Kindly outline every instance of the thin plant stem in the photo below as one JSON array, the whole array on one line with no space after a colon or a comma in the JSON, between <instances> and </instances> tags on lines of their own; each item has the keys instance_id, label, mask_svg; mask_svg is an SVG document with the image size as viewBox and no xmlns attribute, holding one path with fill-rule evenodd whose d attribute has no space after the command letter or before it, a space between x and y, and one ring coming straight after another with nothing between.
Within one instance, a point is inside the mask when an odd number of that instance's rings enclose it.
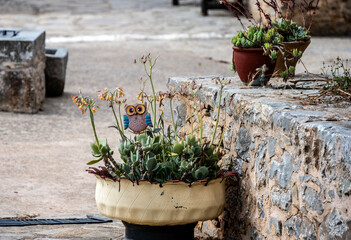
<instances>
[{"instance_id":1,"label":"thin plant stem","mask_svg":"<svg viewBox=\"0 0 351 240\"><path fill-rule=\"evenodd\" d=\"M89 109L91 123L93 130L95 139L96 141L96 143L99 147L99 142L96 131L95 126L93 113L91 108L90 106L88 107Z\"/></svg>"},{"instance_id":2,"label":"thin plant stem","mask_svg":"<svg viewBox=\"0 0 351 240\"><path fill-rule=\"evenodd\" d=\"M153 130L155 130L156 126L156 113L157 115L156 108L156 95L154 86L152 78L152 71L155 64L156 64L157 58L156 58L153 63L152 60L150 56L147 56L150 68L149 66L149 71L147 71L145 62L144 65L143 63L145 71L150 81L151 86L153 94L153 100L154 98L153 105L153 118L154 122L153 126Z\"/></svg>"},{"instance_id":3,"label":"thin plant stem","mask_svg":"<svg viewBox=\"0 0 351 240\"><path fill-rule=\"evenodd\" d=\"M121 110L121 104L119 104L119 109L118 107L119 114L119 118L121 127L121 131L123 135L123 137L125 137L124 134L124 128L122 119Z\"/></svg>"},{"instance_id":4,"label":"thin plant stem","mask_svg":"<svg viewBox=\"0 0 351 240\"><path fill-rule=\"evenodd\" d=\"M222 144L225 132L224 128L222 131L222 132L219 144L218 145L216 152L216 154L218 154L221 144ZM226 110L225 113L224 126L226 126Z\"/></svg>"},{"instance_id":5,"label":"thin plant stem","mask_svg":"<svg viewBox=\"0 0 351 240\"><path fill-rule=\"evenodd\" d=\"M197 91L196 91L192 94L194 95L194 99L195 111L197 115L198 121L200 126L199 127L199 135L200 141L202 141L203 131L203 123L202 119L201 112L199 112L197 106L196 95Z\"/></svg>"},{"instance_id":6,"label":"thin plant stem","mask_svg":"<svg viewBox=\"0 0 351 240\"><path fill-rule=\"evenodd\" d=\"M152 114L153 112L153 117L154 117L156 110L155 108L154 110L154 100L156 103L155 99L151 100L153 99L149 100L148 98L149 105L150 103Z\"/></svg>"},{"instance_id":7,"label":"thin plant stem","mask_svg":"<svg viewBox=\"0 0 351 240\"><path fill-rule=\"evenodd\" d=\"M172 123L174 130L175 136L178 142L177 126L177 125L174 120L173 110L172 99L170 99L170 107L171 115Z\"/></svg>"},{"instance_id":8,"label":"thin plant stem","mask_svg":"<svg viewBox=\"0 0 351 240\"><path fill-rule=\"evenodd\" d=\"M118 119L116 115L116 113L114 109L113 105L111 106L112 110L116 123L117 130L118 130L123 140L124 138L125 140L125 137L123 131L121 130L121 126Z\"/></svg>"},{"instance_id":9,"label":"thin plant stem","mask_svg":"<svg viewBox=\"0 0 351 240\"><path fill-rule=\"evenodd\" d=\"M121 133L121 131L119 121L118 119L115 111L113 105L111 106L114 117L116 122L116 126L119 132Z\"/></svg>"},{"instance_id":10,"label":"thin plant stem","mask_svg":"<svg viewBox=\"0 0 351 240\"><path fill-rule=\"evenodd\" d=\"M164 164L166 162L165 153L164 149L162 149L162 155Z\"/></svg>"},{"instance_id":11,"label":"thin plant stem","mask_svg":"<svg viewBox=\"0 0 351 240\"><path fill-rule=\"evenodd\" d=\"M212 137L212 139L210 143L210 147L212 146L214 141L217 130L218 125L219 121L220 110L222 94L224 86L224 85L220 80L218 81L220 84L219 97L218 101L217 110L216 122L214 131Z\"/></svg>"},{"instance_id":12,"label":"thin plant stem","mask_svg":"<svg viewBox=\"0 0 351 240\"><path fill-rule=\"evenodd\" d=\"M103 157L105 166L110 175L114 178L117 176L112 165L111 164L108 160L108 158L109 157L105 156Z\"/></svg>"},{"instance_id":13,"label":"thin plant stem","mask_svg":"<svg viewBox=\"0 0 351 240\"><path fill-rule=\"evenodd\" d=\"M193 121L193 114L190 118L191 126L191 137L192 137L194 132Z\"/></svg>"}]
</instances>

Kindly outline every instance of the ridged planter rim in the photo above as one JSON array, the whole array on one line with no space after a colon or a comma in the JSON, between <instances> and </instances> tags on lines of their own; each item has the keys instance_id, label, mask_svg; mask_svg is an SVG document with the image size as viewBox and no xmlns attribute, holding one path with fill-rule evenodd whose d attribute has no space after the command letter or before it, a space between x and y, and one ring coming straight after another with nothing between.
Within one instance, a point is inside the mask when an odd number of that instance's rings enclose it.
<instances>
[{"instance_id":1,"label":"ridged planter rim","mask_svg":"<svg viewBox=\"0 0 351 240\"><path fill-rule=\"evenodd\" d=\"M148 180L144 180L134 181L128 179L124 177L120 177L120 178L115 180L109 177L101 176L99 174L91 172L90 173L94 174L97 178L106 179L110 181L117 182L121 181L122 180L127 180L137 185L142 182L146 182L152 184L159 185L161 186L166 183L176 183L181 182L187 184L191 186L193 184L198 182L203 183L208 183L211 181L219 179L223 179L222 180L228 177L236 175L234 171L229 171L227 172L220 173L218 177L214 179L206 180L198 180L191 182L187 182L180 180L169 180L162 183L156 182L152 182Z\"/></svg>"},{"instance_id":2,"label":"ridged planter rim","mask_svg":"<svg viewBox=\"0 0 351 240\"><path fill-rule=\"evenodd\" d=\"M193 182L189 188L189 183L181 181L171 181L163 183L162 186L145 181L141 181L137 184L126 179L122 179L115 181L109 178L102 178L96 175L97 180L95 197L99 212L103 215L112 218L119 219L126 222L134 224L155 226L176 225L182 225L212 219L217 217L223 212L225 201L225 178L218 178L207 182L201 181Z\"/></svg>"},{"instance_id":3,"label":"ridged planter rim","mask_svg":"<svg viewBox=\"0 0 351 240\"><path fill-rule=\"evenodd\" d=\"M264 51L263 48L243 48L237 47L233 45L232 48L236 51L238 51L245 52L243 51L248 52L260 52Z\"/></svg>"},{"instance_id":4,"label":"ridged planter rim","mask_svg":"<svg viewBox=\"0 0 351 240\"><path fill-rule=\"evenodd\" d=\"M187 182L180 180L172 180L166 181L162 183L156 182L151 182L148 180L141 180L137 182L136 181L132 181L126 178L120 178L119 180L115 180L108 177L102 177L96 174L93 174L97 177L96 178L114 182L119 183L117 182L124 181L128 181L132 183L137 186L138 185L146 183L149 184L158 185L161 187L165 185L165 184L178 183L182 183L189 186L190 187L195 184L198 183L202 183L200 184L205 185L213 181L215 181L219 180L224 181L228 176L232 176L231 172L229 172L229 174L217 177L217 178L209 180L199 180L192 182Z\"/></svg>"},{"instance_id":5,"label":"ridged planter rim","mask_svg":"<svg viewBox=\"0 0 351 240\"><path fill-rule=\"evenodd\" d=\"M310 39L306 41L292 41L282 42L282 44L288 44L291 45L289 44L293 45L291 44L304 43L311 42L311 39Z\"/></svg>"}]
</instances>

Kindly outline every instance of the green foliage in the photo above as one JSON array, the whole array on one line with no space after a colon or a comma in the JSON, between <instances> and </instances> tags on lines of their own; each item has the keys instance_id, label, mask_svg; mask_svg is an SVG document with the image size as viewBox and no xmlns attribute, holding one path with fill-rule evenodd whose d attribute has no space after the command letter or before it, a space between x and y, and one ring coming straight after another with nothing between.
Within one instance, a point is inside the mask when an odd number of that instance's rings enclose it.
<instances>
[{"instance_id":1,"label":"green foliage","mask_svg":"<svg viewBox=\"0 0 351 240\"><path fill-rule=\"evenodd\" d=\"M298 49L293 49L293 56L299 58L301 58L303 53L301 52L303 51L298 51Z\"/></svg>"},{"instance_id":2,"label":"green foliage","mask_svg":"<svg viewBox=\"0 0 351 240\"><path fill-rule=\"evenodd\" d=\"M315 105L320 104L334 104L340 102L351 102L351 70L348 66L350 60L348 59L343 60L338 56L334 62L330 65L326 65L323 61L322 75L326 80L326 84L318 92L310 94L300 99L302 103L306 104L306 103Z\"/></svg>"},{"instance_id":3,"label":"green foliage","mask_svg":"<svg viewBox=\"0 0 351 240\"><path fill-rule=\"evenodd\" d=\"M87 163L87 165L91 165L100 162L105 156L112 155L113 155L113 152L108 145L106 139L101 139L99 143L92 143L90 144L92 151L92 155L98 159L96 159L91 161Z\"/></svg>"},{"instance_id":4,"label":"green foliage","mask_svg":"<svg viewBox=\"0 0 351 240\"><path fill-rule=\"evenodd\" d=\"M274 29L283 37L282 42L304 41L308 41L311 37L308 33L305 27L299 26L294 22L290 20L279 18L272 23L272 28Z\"/></svg>"},{"instance_id":5,"label":"green foliage","mask_svg":"<svg viewBox=\"0 0 351 240\"><path fill-rule=\"evenodd\" d=\"M335 61L334 61L332 65L326 66L324 62L323 65L323 69L322 67L323 74L328 81L327 82L326 86L324 86L324 90L328 90L332 91L336 94L338 95L342 95L351 100L351 71L348 67L349 59L343 60L339 57L337 57Z\"/></svg>"},{"instance_id":6,"label":"green foliage","mask_svg":"<svg viewBox=\"0 0 351 240\"><path fill-rule=\"evenodd\" d=\"M284 79L286 79L288 76L286 69L285 71L284 71L279 75Z\"/></svg>"},{"instance_id":7,"label":"green foliage","mask_svg":"<svg viewBox=\"0 0 351 240\"><path fill-rule=\"evenodd\" d=\"M262 26L254 25L249 27L246 31L239 31L232 39L232 44L237 47L244 48L263 48L268 53L272 60L276 59L276 52L275 48L276 48L278 44L282 42L283 38L275 29L271 29L265 28ZM271 53L274 51L275 53Z\"/></svg>"},{"instance_id":8,"label":"green foliage","mask_svg":"<svg viewBox=\"0 0 351 240\"><path fill-rule=\"evenodd\" d=\"M290 66L286 69L288 70L283 71L280 75L283 79L288 79L289 77L293 77L295 73L295 68L294 66Z\"/></svg>"},{"instance_id":9,"label":"green foliage","mask_svg":"<svg viewBox=\"0 0 351 240\"><path fill-rule=\"evenodd\" d=\"M276 50L272 50L270 53L270 57L272 60L276 60L277 58L277 51Z\"/></svg>"},{"instance_id":10,"label":"green foliage","mask_svg":"<svg viewBox=\"0 0 351 240\"><path fill-rule=\"evenodd\" d=\"M115 161L113 157L114 153L109 146L106 139L98 140L93 114L96 111L90 111L90 118L94 134L96 141L90 145L92 150L92 155L97 158L87 163L90 165L103 161L107 171L113 179L125 178L135 182L142 180L153 182L161 183L172 180L179 180L190 183L199 180L210 180L219 177L220 169L218 162L220 159L219 150L220 142L216 148L213 143L215 138L218 125L221 107L221 102L223 89L230 80L217 78L215 83L219 85L217 112L217 119L211 141L202 137L202 119L201 110L197 108L196 92L201 86L196 90L195 81L191 88L193 92L195 107L195 113L187 119L193 119L196 117L201 126L196 129L192 129L191 133L183 138L180 137L176 123L172 117L173 126L166 126L163 119L163 113L155 114L161 111L162 102L168 97L171 110L169 111L173 112L172 105L172 98L176 96L171 93L155 93L152 81L152 69L156 61L152 61L150 55L141 58L153 92L152 96L144 92L145 81L142 81L142 92L138 94L138 98L141 102L144 98L148 101L151 108L153 122L153 129L147 128L144 133L130 137L124 134L124 130L118 128L121 139L118 150L120 157L120 162ZM100 100L112 99L122 103L119 98L113 98L106 90L99 95ZM120 107L118 112L114 111L112 106L112 112L118 126L122 127ZM148 72L146 66L149 63L150 69ZM83 98L76 98L76 102ZM195 136L198 132L199 137ZM190 126L193 127L193 121Z\"/></svg>"},{"instance_id":11,"label":"green foliage","mask_svg":"<svg viewBox=\"0 0 351 240\"><path fill-rule=\"evenodd\" d=\"M295 71L295 67L293 66L289 66L288 70L289 74L290 74L294 75Z\"/></svg>"},{"instance_id":12,"label":"green foliage","mask_svg":"<svg viewBox=\"0 0 351 240\"><path fill-rule=\"evenodd\" d=\"M201 143L200 139L194 136L187 136L183 141L174 143L165 139L172 138L171 135L165 137L157 136L152 137L142 134L126 140L120 143L119 151L121 155L122 163L118 163L120 168L125 172L117 172L118 176L127 178L133 181L147 180L153 182L157 182L161 183L172 180L181 180L187 182L192 182L197 180L210 179L216 178L219 170L217 163L219 158L213 147Z\"/></svg>"}]
</instances>

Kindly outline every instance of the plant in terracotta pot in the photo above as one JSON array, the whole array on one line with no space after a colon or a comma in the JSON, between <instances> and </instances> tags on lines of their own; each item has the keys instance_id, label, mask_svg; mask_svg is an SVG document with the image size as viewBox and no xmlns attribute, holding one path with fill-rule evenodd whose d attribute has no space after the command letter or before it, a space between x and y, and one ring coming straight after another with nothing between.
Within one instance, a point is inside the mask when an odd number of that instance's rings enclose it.
<instances>
[{"instance_id":1,"label":"plant in terracotta pot","mask_svg":"<svg viewBox=\"0 0 351 240\"><path fill-rule=\"evenodd\" d=\"M231 10L240 23L244 30L239 32L232 40L233 48L233 69L238 71L239 78L246 84L251 80L252 85L260 85L260 75L265 66L269 77L262 81L261 83L266 83L272 75L286 78L294 75L296 63L300 60L303 52L310 43L310 35L308 34L319 0L300 1L298 2L292 0L282 1L278 4L277 0L272 0L256 1L257 11L260 19L257 22L250 11L244 5L239 5L240 7L225 0L222 0L221 3ZM235 65L242 65L242 63L235 62L235 55L241 55L241 52L253 47L260 48L266 58L266 62L262 63L262 67L256 67L256 57L250 59L248 62L252 62L252 70L242 73L240 66L238 70ZM257 38L249 38L250 28L260 29L263 35L270 33L271 38L264 37L258 41ZM292 21L297 10L303 18L303 27ZM268 55L272 60L276 60L275 70L269 69ZM243 15L251 25L248 29L241 20L239 14ZM238 35L243 35L247 44L241 44L237 40ZM307 20L311 21L307 30L305 26ZM256 76L257 79L250 79L250 76ZM304 14L311 15L308 19ZM264 8L263 4L267 5ZM274 51L273 56L271 53ZM257 53L257 56L261 55Z\"/></svg>"},{"instance_id":2,"label":"plant in terracotta pot","mask_svg":"<svg viewBox=\"0 0 351 240\"><path fill-rule=\"evenodd\" d=\"M274 76L280 76L284 78L295 75L295 68L297 63L301 58L303 53L310 43L311 36L308 34L306 29L298 25L294 22L280 18L272 23L272 27L283 36L284 39L282 43L283 47L282 46L283 51L279 51L277 57L277 63L274 72Z\"/></svg>"},{"instance_id":3,"label":"plant in terracotta pot","mask_svg":"<svg viewBox=\"0 0 351 240\"><path fill-rule=\"evenodd\" d=\"M104 166L97 168L89 168L89 172L95 174L97 181L95 198L100 213L108 217L122 220L126 227L126 239L194 239L193 229L197 221L202 221L218 217L223 211L225 200L225 177L234 174L228 170L225 170L218 165L221 155L218 147L213 144L216 131L212 138L208 140L202 136L202 124L185 136L179 135L179 127L174 120L172 109L174 94L170 93L155 93L152 74L156 62L151 56L141 57L141 62L144 66L147 76L145 81L141 79L141 90L137 97L139 102L135 104L127 104L123 107L126 102L124 91L119 88L114 91L105 90L100 93L99 98L108 103L115 121L114 127L121 139L118 150L118 158L105 139L99 138L95 125L94 115L98 107L94 99L82 95L74 96L73 100L82 111L89 113L95 140L91 145L92 155L96 158L87 165L103 162ZM172 116L172 124L167 127L164 120L162 106L168 101ZM226 81L218 79L220 85L219 96L219 105ZM146 83L150 83L152 94L148 95L144 90ZM196 113L188 118L197 117L201 124L201 113ZM218 106L218 116L221 108Z\"/></svg>"},{"instance_id":4,"label":"plant in terracotta pot","mask_svg":"<svg viewBox=\"0 0 351 240\"><path fill-rule=\"evenodd\" d=\"M237 71L240 79L246 85L257 86L266 85L273 73L276 61L278 48L279 48L278 44L283 41L279 33L268 25L264 25L257 22L253 17L249 10L245 6L240 3L234 4L224 0L219 2L223 4L233 13L240 23L243 29L244 30L238 32L232 39L233 49L233 70ZM247 28L241 20L239 14L242 13L251 25Z\"/></svg>"},{"instance_id":5,"label":"plant in terracotta pot","mask_svg":"<svg viewBox=\"0 0 351 240\"><path fill-rule=\"evenodd\" d=\"M253 86L257 86L266 85L274 71L277 55L277 49L275 46L283 40L278 33L273 29L268 29L262 26L256 25L252 25L245 31L239 31L237 35L232 38L233 48L233 64L241 80L245 84L249 84Z\"/></svg>"},{"instance_id":6,"label":"plant in terracotta pot","mask_svg":"<svg viewBox=\"0 0 351 240\"><path fill-rule=\"evenodd\" d=\"M281 5L275 4L267 4L278 14L278 18L271 22L271 26L284 37L282 44L283 51L278 52L276 67L274 71L274 76L280 76L284 78L295 75L295 68L297 63L301 58L303 53L309 45L311 37L309 33L313 22L313 18L318 8L319 0L298 1L287 0L281 1ZM295 19L302 23L300 25L294 21Z\"/></svg>"}]
</instances>

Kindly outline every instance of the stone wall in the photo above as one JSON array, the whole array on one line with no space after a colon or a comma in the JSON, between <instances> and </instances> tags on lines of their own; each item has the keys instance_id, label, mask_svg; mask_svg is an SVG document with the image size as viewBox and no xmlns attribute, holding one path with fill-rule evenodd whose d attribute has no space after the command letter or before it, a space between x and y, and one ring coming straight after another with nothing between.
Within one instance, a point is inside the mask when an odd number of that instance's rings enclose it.
<instances>
[{"instance_id":1,"label":"stone wall","mask_svg":"<svg viewBox=\"0 0 351 240\"><path fill-rule=\"evenodd\" d=\"M312 92L309 90L296 90L264 88L246 88L234 77L232 83L224 89L220 122L216 139L217 145L223 131L224 163L232 163L238 175L227 182L227 201L224 212L217 220L204 222L200 227L204 233L214 238L225 239L351 239L351 103L340 107L313 106L303 105L294 99L304 93ZM205 135L210 137L213 132L216 115L219 88L210 77L197 78L170 78L168 84L170 90L180 93L182 99L176 105L174 112L178 122L184 124L186 117L194 113L194 104L190 88L193 81L202 87L197 94L203 116Z\"/></svg>"},{"instance_id":2,"label":"stone wall","mask_svg":"<svg viewBox=\"0 0 351 240\"><path fill-rule=\"evenodd\" d=\"M311 29L312 35L324 36L347 35L351 35L351 0L320 0L319 2L318 9L314 17L313 22ZM260 20L259 13L257 10L256 0L245 0L246 4L253 15L255 19ZM269 13L274 16L274 13L269 6L260 0L261 5L265 12ZM303 22L301 16L300 18L297 10L296 13L296 18L293 20L302 25Z\"/></svg>"}]
</instances>

